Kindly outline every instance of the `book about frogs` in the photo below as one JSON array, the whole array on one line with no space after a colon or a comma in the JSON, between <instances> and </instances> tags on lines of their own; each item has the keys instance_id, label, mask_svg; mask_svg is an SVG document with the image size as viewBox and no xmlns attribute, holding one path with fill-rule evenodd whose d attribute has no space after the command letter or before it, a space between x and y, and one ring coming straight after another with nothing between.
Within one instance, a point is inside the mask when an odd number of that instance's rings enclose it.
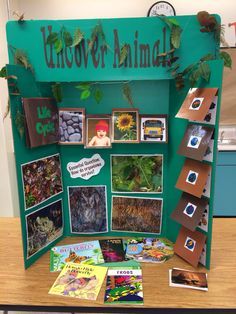
<instances>
[{"instance_id":1,"label":"book about frogs","mask_svg":"<svg viewBox=\"0 0 236 314\"><path fill-rule=\"evenodd\" d=\"M61 272L58 277L49 291L49 294L59 295L64 296L90 300L96 300L99 293L105 277L107 271L107 267L95 266L91 265L71 263L67 263Z\"/></svg>"},{"instance_id":2,"label":"book about frogs","mask_svg":"<svg viewBox=\"0 0 236 314\"><path fill-rule=\"evenodd\" d=\"M129 267L109 267L107 277L105 296L104 300L105 304L143 304L143 297L142 276L142 272L141 268L137 266Z\"/></svg>"},{"instance_id":3,"label":"book about frogs","mask_svg":"<svg viewBox=\"0 0 236 314\"><path fill-rule=\"evenodd\" d=\"M104 263L102 252L100 246L99 241L95 240L93 241L89 241L70 245L58 246L51 248L50 253L50 271L53 272L57 271L61 271L67 262L72 262L76 264L83 264L92 265Z\"/></svg>"}]
</instances>

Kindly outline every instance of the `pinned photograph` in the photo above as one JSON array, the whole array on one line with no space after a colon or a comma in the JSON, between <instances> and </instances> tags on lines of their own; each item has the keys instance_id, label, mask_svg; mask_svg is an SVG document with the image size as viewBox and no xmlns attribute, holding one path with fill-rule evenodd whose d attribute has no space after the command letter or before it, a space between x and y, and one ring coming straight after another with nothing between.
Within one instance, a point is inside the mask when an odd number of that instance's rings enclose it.
<instances>
[{"instance_id":1,"label":"pinned photograph","mask_svg":"<svg viewBox=\"0 0 236 314\"><path fill-rule=\"evenodd\" d=\"M209 201L205 198L199 198L187 193L182 193L182 195L175 210L172 212L171 217L173 219L190 230L193 231L198 227L203 215L205 209Z\"/></svg>"},{"instance_id":2,"label":"pinned photograph","mask_svg":"<svg viewBox=\"0 0 236 314\"><path fill-rule=\"evenodd\" d=\"M139 141L139 116L138 109L132 109L128 108L130 109L113 109L112 112L112 134L113 138L112 140L113 142L122 143L138 143Z\"/></svg>"},{"instance_id":3,"label":"pinned photograph","mask_svg":"<svg viewBox=\"0 0 236 314\"><path fill-rule=\"evenodd\" d=\"M60 158L59 154L58 154L40 159L21 165L22 170L22 174L24 194L25 209L29 209L54 196L62 192L63 190L62 186Z\"/></svg>"},{"instance_id":4,"label":"pinned photograph","mask_svg":"<svg viewBox=\"0 0 236 314\"><path fill-rule=\"evenodd\" d=\"M86 117L86 148L111 148L111 117L108 115L102 115L98 116L94 115L90 115Z\"/></svg>"},{"instance_id":5,"label":"pinned photograph","mask_svg":"<svg viewBox=\"0 0 236 314\"><path fill-rule=\"evenodd\" d=\"M112 192L129 193L163 193L163 155L148 155L111 155L111 166L112 188Z\"/></svg>"},{"instance_id":6,"label":"pinned photograph","mask_svg":"<svg viewBox=\"0 0 236 314\"><path fill-rule=\"evenodd\" d=\"M85 118L85 112L84 108L61 108L59 111L59 124L60 138L59 143L62 144L84 144L84 140Z\"/></svg>"},{"instance_id":7,"label":"pinned photograph","mask_svg":"<svg viewBox=\"0 0 236 314\"><path fill-rule=\"evenodd\" d=\"M69 209L70 217L70 224L72 233L103 233L108 231L107 222L107 203L106 186L72 186L68 188Z\"/></svg>"},{"instance_id":8,"label":"pinned photograph","mask_svg":"<svg viewBox=\"0 0 236 314\"><path fill-rule=\"evenodd\" d=\"M194 98L191 103L189 109L192 110L199 110L203 102L204 98Z\"/></svg>"},{"instance_id":9,"label":"pinned photograph","mask_svg":"<svg viewBox=\"0 0 236 314\"><path fill-rule=\"evenodd\" d=\"M169 286L173 287L186 288L194 289L199 290L208 291L207 274L202 272L198 272L181 269L176 268L172 268L174 269L169 270Z\"/></svg>"},{"instance_id":10,"label":"pinned photograph","mask_svg":"<svg viewBox=\"0 0 236 314\"><path fill-rule=\"evenodd\" d=\"M112 230L115 231L152 233L159 234L161 233L162 213L162 204L163 200L155 198L148 198L134 197L112 196Z\"/></svg>"},{"instance_id":11,"label":"pinned photograph","mask_svg":"<svg viewBox=\"0 0 236 314\"><path fill-rule=\"evenodd\" d=\"M167 117L167 116L168 115L140 115L140 142L154 142L167 143L168 141Z\"/></svg>"},{"instance_id":12,"label":"pinned photograph","mask_svg":"<svg viewBox=\"0 0 236 314\"><path fill-rule=\"evenodd\" d=\"M44 207L26 216L27 240L27 258L29 258L35 254L60 237L63 233L63 221L62 206L62 202L63 201L59 200Z\"/></svg>"},{"instance_id":13,"label":"pinned photograph","mask_svg":"<svg viewBox=\"0 0 236 314\"><path fill-rule=\"evenodd\" d=\"M194 185L195 183L196 185L197 179L199 174L198 173L191 170L190 170L187 176L186 182Z\"/></svg>"},{"instance_id":14,"label":"pinned photograph","mask_svg":"<svg viewBox=\"0 0 236 314\"><path fill-rule=\"evenodd\" d=\"M198 265L200 257L201 254L206 241L206 235L199 231L192 231L182 226L179 232L178 236L174 245L174 252L185 260L189 263L195 267Z\"/></svg>"},{"instance_id":15,"label":"pinned photograph","mask_svg":"<svg viewBox=\"0 0 236 314\"><path fill-rule=\"evenodd\" d=\"M192 252L194 251L196 245L196 241L192 239L189 237L187 237L185 241L184 247Z\"/></svg>"}]
</instances>

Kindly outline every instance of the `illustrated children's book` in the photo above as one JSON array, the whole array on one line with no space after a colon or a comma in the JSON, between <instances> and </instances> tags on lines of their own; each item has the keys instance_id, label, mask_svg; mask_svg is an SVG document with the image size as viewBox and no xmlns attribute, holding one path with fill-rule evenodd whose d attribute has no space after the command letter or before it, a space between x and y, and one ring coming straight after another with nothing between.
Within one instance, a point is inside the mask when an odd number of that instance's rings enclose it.
<instances>
[{"instance_id":1,"label":"illustrated children's book","mask_svg":"<svg viewBox=\"0 0 236 314\"><path fill-rule=\"evenodd\" d=\"M61 272L51 288L48 294L52 294L65 296L91 300L96 300L107 272L107 267L93 266L84 264L82 265L74 263L67 263Z\"/></svg>"},{"instance_id":2,"label":"illustrated children's book","mask_svg":"<svg viewBox=\"0 0 236 314\"><path fill-rule=\"evenodd\" d=\"M122 239L107 239L103 240L99 240L103 256L105 262L120 262L125 260L125 253Z\"/></svg>"},{"instance_id":3,"label":"illustrated children's book","mask_svg":"<svg viewBox=\"0 0 236 314\"><path fill-rule=\"evenodd\" d=\"M78 264L85 264L92 265L97 264L104 263L102 252L99 243L96 239L95 241L84 242L70 245L58 246L51 248L50 255L50 271L61 271L67 262L72 262Z\"/></svg>"},{"instance_id":4,"label":"illustrated children's book","mask_svg":"<svg viewBox=\"0 0 236 314\"><path fill-rule=\"evenodd\" d=\"M140 262L148 262L159 263L164 262L173 256L174 253L173 248L173 243L170 241L166 239L162 238L135 238L127 240L126 257L134 259Z\"/></svg>"},{"instance_id":5,"label":"illustrated children's book","mask_svg":"<svg viewBox=\"0 0 236 314\"><path fill-rule=\"evenodd\" d=\"M104 302L107 303L112 303L133 304L143 304L143 298L142 275L142 271L140 267L136 266L137 267L109 267L107 278L105 295Z\"/></svg>"}]
</instances>

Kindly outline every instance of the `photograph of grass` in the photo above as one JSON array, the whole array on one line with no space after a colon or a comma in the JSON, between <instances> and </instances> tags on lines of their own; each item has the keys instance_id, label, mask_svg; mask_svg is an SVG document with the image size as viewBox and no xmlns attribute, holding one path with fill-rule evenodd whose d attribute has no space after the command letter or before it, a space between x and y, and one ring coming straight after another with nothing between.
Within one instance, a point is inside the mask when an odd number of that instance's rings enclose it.
<instances>
[{"instance_id":1,"label":"photograph of grass","mask_svg":"<svg viewBox=\"0 0 236 314\"><path fill-rule=\"evenodd\" d=\"M140 232L160 234L161 230L162 212L162 199L152 198L130 197L116 196L112 196L112 231Z\"/></svg>"},{"instance_id":2,"label":"photograph of grass","mask_svg":"<svg viewBox=\"0 0 236 314\"><path fill-rule=\"evenodd\" d=\"M112 192L135 193L163 193L163 179L162 175L163 171L163 155L111 155L111 160Z\"/></svg>"},{"instance_id":3,"label":"photograph of grass","mask_svg":"<svg viewBox=\"0 0 236 314\"><path fill-rule=\"evenodd\" d=\"M63 191L62 185L61 174L61 169L59 153L55 155L36 160L22 165L22 173L24 193L25 205L25 209L28 209L42 202Z\"/></svg>"}]
</instances>

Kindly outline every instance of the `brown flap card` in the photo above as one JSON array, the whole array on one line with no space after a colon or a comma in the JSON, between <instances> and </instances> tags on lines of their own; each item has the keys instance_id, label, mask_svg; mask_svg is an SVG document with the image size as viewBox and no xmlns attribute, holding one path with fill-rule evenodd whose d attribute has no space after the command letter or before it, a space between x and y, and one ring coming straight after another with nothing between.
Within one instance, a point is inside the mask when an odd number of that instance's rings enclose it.
<instances>
[{"instance_id":1,"label":"brown flap card","mask_svg":"<svg viewBox=\"0 0 236 314\"><path fill-rule=\"evenodd\" d=\"M30 147L35 147L54 143L58 142L59 138L59 126L58 111L56 103L53 98L23 98L23 108L25 113L26 133L26 144Z\"/></svg>"},{"instance_id":2,"label":"brown flap card","mask_svg":"<svg viewBox=\"0 0 236 314\"><path fill-rule=\"evenodd\" d=\"M187 228L193 231L194 231L199 224L201 220L206 207L208 203L207 199L203 198L201 199L186 193L183 193L178 204L176 208L172 213L171 218L178 222Z\"/></svg>"},{"instance_id":3,"label":"brown flap card","mask_svg":"<svg viewBox=\"0 0 236 314\"><path fill-rule=\"evenodd\" d=\"M176 116L177 117L195 121L204 121L205 118L208 113L215 96L217 94L218 88L191 88L188 92L188 93L185 99Z\"/></svg>"},{"instance_id":4,"label":"brown flap card","mask_svg":"<svg viewBox=\"0 0 236 314\"><path fill-rule=\"evenodd\" d=\"M176 184L176 188L200 198L202 195L205 186L207 181L208 175L209 174L211 170L211 166L207 164L197 161L190 159L186 159L178 179Z\"/></svg>"},{"instance_id":5,"label":"brown flap card","mask_svg":"<svg viewBox=\"0 0 236 314\"><path fill-rule=\"evenodd\" d=\"M205 244L206 240L206 235L205 235L199 231L191 231L184 227L181 227L178 237L174 246L174 252L188 262L195 267L197 267L199 260Z\"/></svg>"},{"instance_id":6,"label":"brown flap card","mask_svg":"<svg viewBox=\"0 0 236 314\"><path fill-rule=\"evenodd\" d=\"M184 135L183 139L180 145L178 150L178 154L197 160L202 161L206 152L212 136L214 129L209 127L195 124L190 124L187 128Z\"/></svg>"}]
</instances>

